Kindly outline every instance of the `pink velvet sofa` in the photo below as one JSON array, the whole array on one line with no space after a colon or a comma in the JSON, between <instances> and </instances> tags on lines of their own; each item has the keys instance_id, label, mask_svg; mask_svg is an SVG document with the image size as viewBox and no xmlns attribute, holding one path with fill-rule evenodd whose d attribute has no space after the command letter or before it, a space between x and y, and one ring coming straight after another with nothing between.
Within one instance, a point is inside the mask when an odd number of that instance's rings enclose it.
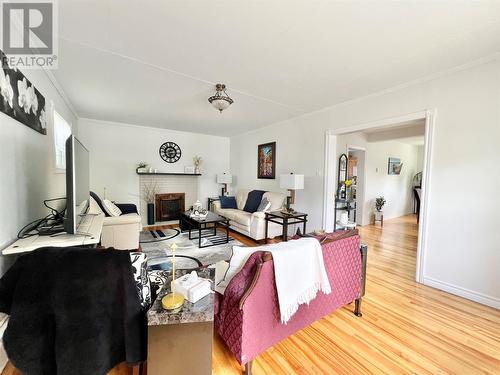
<instances>
[{"instance_id":1,"label":"pink velvet sofa","mask_svg":"<svg viewBox=\"0 0 500 375\"><path fill-rule=\"evenodd\" d=\"M367 247L360 245L360 239L357 230L332 233L321 239L324 261L333 293L326 295L319 291L316 298L308 305L301 305L299 309L286 325L281 323L275 282L273 261L270 253L262 251L252 254L241 271L231 280L223 296L216 293L215 327L218 333L241 365L245 365L245 374L251 374L251 365L254 358L275 344L339 308L355 301L355 315L361 316L361 298L364 294Z\"/></svg>"}]
</instances>

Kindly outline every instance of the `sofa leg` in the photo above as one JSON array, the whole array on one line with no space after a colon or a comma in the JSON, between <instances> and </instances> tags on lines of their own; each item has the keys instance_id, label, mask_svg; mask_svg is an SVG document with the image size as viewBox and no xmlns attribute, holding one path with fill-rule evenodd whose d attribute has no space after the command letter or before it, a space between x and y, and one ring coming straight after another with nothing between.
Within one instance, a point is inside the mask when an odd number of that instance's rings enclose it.
<instances>
[{"instance_id":1,"label":"sofa leg","mask_svg":"<svg viewBox=\"0 0 500 375\"><path fill-rule=\"evenodd\" d=\"M361 308L361 304L362 300L363 299L359 298L355 300L355 304L354 315L356 315L358 317L362 317Z\"/></svg>"},{"instance_id":2,"label":"sofa leg","mask_svg":"<svg viewBox=\"0 0 500 375\"><path fill-rule=\"evenodd\" d=\"M252 375L252 367L253 361L254 360L250 361L245 364L245 368L244 375Z\"/></svg>"}]
</instances>

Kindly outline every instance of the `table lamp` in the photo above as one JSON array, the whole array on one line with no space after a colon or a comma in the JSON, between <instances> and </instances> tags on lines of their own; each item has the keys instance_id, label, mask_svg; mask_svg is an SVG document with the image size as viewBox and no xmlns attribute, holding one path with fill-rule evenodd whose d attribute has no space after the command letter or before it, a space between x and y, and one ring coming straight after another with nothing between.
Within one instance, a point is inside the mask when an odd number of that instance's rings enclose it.
<instances>
[{"instance_id":1,"label":"table lamp","mask_svg":"<svg viewBox=\"0 0 500 375\"><path fill-rule=\"evenodd\" d=\"M164 309L169 310L174 310L179 308L183 306L184 300L184 295L175 292L175 282L174 284L175 276L175 262L176 264L175 251L178 244L174 243L170 246L172 250L172 273L171 292L164 296L161 301Z\"/></svg>"},{"instance_id":2,"label":"table lamp","mask_svg":"<svg viewBox=\"0 0 500 375\"><path fill-rule=\"evenodd\" d=\"M224 187L222 189L222 195L225 196L227 192L227 184L231 184L232 182L232 176L233 175L224 173L222 174L217 174L217 183L222 184L224 184Z\"/></svg>"},{"instance_id":3,"label":"table lamp","mask_svg":"<svg viewBox=\"0 0 500 375\"><path fill-rule=\"evenodd\" d=\"M300 190L304 189L304 175L291 173L289 174L280 174L280 188L287 189L290 191L290 195L287 198L287 211L290 211L290 205L295 203L295 190Z\"/></svg>"}]
</instances>

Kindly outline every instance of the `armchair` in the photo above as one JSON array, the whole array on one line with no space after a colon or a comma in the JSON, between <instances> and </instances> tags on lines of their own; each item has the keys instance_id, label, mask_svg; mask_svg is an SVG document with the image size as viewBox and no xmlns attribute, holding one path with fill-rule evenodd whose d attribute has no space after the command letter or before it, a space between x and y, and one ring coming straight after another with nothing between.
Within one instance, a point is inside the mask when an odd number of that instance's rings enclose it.
<instances>
[{"instance_id":1,"label":"armchair","mask_svg":"<svg viewBox=\"0 0 500 375\"><path fill-rule=\"evenodd\" d=\"M106 248L114 248L120 250L134 250L139 248L139 235L142 227L141 222L141 218L138 212L135 204L114 203L122 211L122 215L116 217L108 216L102 205L101 200L98 195L91 191L91 196L96 202L105 216L101 235L101 245Z\"/></svg>"}]
</instances>

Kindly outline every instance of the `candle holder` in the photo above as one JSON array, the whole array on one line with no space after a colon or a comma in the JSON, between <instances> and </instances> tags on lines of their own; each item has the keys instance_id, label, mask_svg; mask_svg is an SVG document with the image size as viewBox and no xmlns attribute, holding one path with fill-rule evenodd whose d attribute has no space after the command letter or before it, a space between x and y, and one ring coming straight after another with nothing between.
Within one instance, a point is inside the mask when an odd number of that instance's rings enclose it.
<instances>
[{"instance_id":1,"label":"candle holder","mask_svg":"<svg viewBox=\"0 0 500 375\"><path fill-rule=\"evenodd\" d=\"M176 243L171 244L172 254L172 272L171 293L169 293L162 298L162 305L164 309L169 310L174 310L178 309L183 306L184 300L184 296L181 294L175 292L175 264L176 260L175 255L175 251L177 247Z\"/></svg>"}]
</instances>

